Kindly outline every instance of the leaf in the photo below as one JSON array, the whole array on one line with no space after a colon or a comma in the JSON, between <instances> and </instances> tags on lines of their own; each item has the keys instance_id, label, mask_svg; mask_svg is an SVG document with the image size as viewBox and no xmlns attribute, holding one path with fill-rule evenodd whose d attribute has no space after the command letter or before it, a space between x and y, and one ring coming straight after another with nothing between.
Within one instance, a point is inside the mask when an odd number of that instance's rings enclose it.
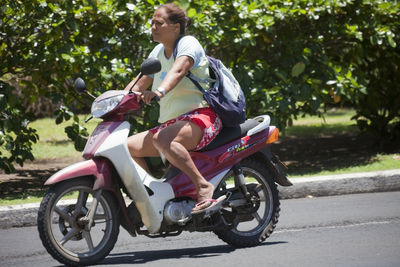
<instances>
[{"instance_id":1,"label":"leaf","mask_svg":"<svg viewBox=\"0 0 400 267\"><path fill-rule=\"evenodd\" d=\"M330 80L325 83L328 85L332 85L337 83L337 81L335 80Z\"/></svg>"},{"instance_id":2,"label":"leaf","mask_svg":"<svg viewBox=\"0 0 400 267\"><path fill-rule=\"evenodd\" d=\"M194 8L190 8L188 11L187 15L188 17L192 17L196 16L197 13L195 9Z\"/></svg>"},{"instance_id":3,"label":"leaf","mask_svg":"<svg viewBox=\"0 0 400 267\"><path fill-rule=\"evenodd\" d=\"M391 35L388 36L388 41L391 47L396 48L397 44L396 43Z\"/></svg>"},{"instance_id":4,"label":"leaf","mask_svg":"<svg viewBox=\"0 0 400 267\"><path fill-rule=\"evenodd\" d=\"M274 74L279 78L285 82L287 82L288 79L287 78L284 72L280 71L275 71Z\"/></svg>"},{"instance_id":5,"label":"leaf","mask_svg":"<svg viewBox=\"0 0 400 267\"><path fill-rule=\"evenodd\" d=\"M127 3L126 6L128 10L132 11L137 7L135 5L131 3Z\"/></svg>"},{"instance_id":6,"label":"leaf","mask_svg":"<svg viewBox=\"0 0 400 267\"><path fill-rule=\"evenodd\" d=\"M302 73L303 73L305 69L305 64L303 62L299 62L297 63L293 66L292 71L291 73L292 77L297 77Z\"/></svg>"},{"instance_id":7,"label":"leaf","mask_svg":"<svg viewBox=\"0 0 400 267\"><path fill-rule=\"evenodd\" d=\"M320 107L321 101L319 97L312 97L311 103L311 107L314 112L318 112L317 111Z\"/></svg>"}]
</instances>

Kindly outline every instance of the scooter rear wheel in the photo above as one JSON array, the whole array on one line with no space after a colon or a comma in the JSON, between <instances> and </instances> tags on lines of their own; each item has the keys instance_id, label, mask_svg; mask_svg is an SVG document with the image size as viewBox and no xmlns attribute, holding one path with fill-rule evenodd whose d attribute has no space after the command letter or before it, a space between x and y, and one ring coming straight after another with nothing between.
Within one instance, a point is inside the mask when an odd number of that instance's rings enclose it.
<instances>
[{"instance_id":1,"label":"scooter rear wheel","mask_svg":"<svg viewBox=\"0 0 400 267\"><path fill-rule=\"evenodd\" d=\"M239 193L241 197L237 198L238 194L240 191L234 183L234 175L232 171L226 175L217 188L216 194L227 194L228 191L235 192L236 200L243 203L242 205L237 205L230 210L231 214L236 214L233 220L231 219L233 225L233 229L222 229L214 231L217 236L224 241L234 247L249 247L258 245L271 235L278 221L280 206L277 187L271 175L265 165L258 161L253 159L246 159L240 163L245 179L247 189L251 196L252 202L246 201L243 194Z\"/></svg>"},{"instance_id":2,"label":"scooter rear wheel","mask_svg":"<svg viewBox=\"0 0 400 267\"><path fill-rule=\"evenodd\" d=\"M94 197L95 192L92 190L93 182L90 178L77 178L59 183L50 188L44 197L41 203L38 214L38 229L40 237L44 246L51 255L58 261L67 265L88 265L96 263L105 258L113 248L118 238L120 221L119 220L118 207L114 198L109 192L103 191L99 198L99 203L93 218L95 219L89 231L88 229L88 222L84 218L90 208L90 203Z\"/></svg>"}]
</instances>

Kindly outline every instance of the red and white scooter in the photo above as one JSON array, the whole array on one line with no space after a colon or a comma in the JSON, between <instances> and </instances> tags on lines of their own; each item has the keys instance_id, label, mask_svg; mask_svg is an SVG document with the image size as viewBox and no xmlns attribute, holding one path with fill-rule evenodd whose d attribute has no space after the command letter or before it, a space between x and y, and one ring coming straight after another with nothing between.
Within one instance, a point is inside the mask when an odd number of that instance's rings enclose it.
<instances>
[{"instance_id":1,"label":"red and white scooter","mask_svg":"<svg viewBox=\"0 0 400 267\"><path fill-rule=\"evenodd\" d=\"M191 211L196 202L196 191L189 177L173 166L168 167L162 178L156 178L144 170L131 158L127 145L127 140L131 125L127 120L127 115L141 109L140 97L134 92L120 90L105 92L94 100L92 107L92 116L103 119L91 135L83 152L84 161L69 166L56 173L47 180L45 184L51 187L43 198L38 214L38 229L43 245L56 260L68 265L85 265L97 263L107 256L116 243L120 224L133 236L141 234L151 237L177 236L183 231L212 231L222 240L235 247L245 247L258 245L268 237L274 229L279 217L279 201L276 183L285 186L292 185L286 177L283 164L270 152L270 144L277 140L279 132L277 128L270 125L270 116L264 115L251 119L236 127L224 128L214 141L202 150L190 153L195 164L204 177L216 187L214 198L222 197L223 201L206 212L192 215ZM149 59L142 64L140 76L159 72L160 64L156 59ZM74 83L77 90L87 90L83 80L79 79Z\"/></svg>"}]
</instances>

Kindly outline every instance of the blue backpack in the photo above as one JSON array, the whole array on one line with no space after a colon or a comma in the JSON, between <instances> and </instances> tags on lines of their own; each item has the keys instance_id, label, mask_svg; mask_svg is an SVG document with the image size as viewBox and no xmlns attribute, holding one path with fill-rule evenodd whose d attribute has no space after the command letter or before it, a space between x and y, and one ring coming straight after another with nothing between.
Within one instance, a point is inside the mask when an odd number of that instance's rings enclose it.
<instances>
[{"instance_id":1,"label":"blue backpack","mask_svg":"<svg viewBox=\"0 0 400 267\"><path fill-rule=\"evenodd\" d=\"M197 77L189 72L186 75L203 94L203 97L210 106L222 120L223 126L228 127L233 127L243 123L246 119L246 106L244 94L239 84L230 71L223 64L220 60L207 56L208 61L209 63L210 75L215 81L209 89L205 90L200 84ZM174 59L176 59L179 38L175 45L173 53Z\"/></svg>"}]
</instances>

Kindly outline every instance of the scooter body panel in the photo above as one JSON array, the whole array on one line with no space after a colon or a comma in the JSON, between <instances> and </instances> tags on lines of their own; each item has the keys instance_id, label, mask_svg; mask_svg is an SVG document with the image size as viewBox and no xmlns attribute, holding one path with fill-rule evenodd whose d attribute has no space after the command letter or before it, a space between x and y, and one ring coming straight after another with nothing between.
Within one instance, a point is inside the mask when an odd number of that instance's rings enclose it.
<instances>
[{"instance_id":1,"label":"scooter body panel","mask_svg":"<svg viewBox=\"0 0 400 267\"><path fill-rule=\"evenodd\" d=\"M267 128L251 136L246 136L240 139L236 139L229 143L212 150L203 152L190 152L191 156L196 166L205 178L205 179L209 181L216 187L220 182L226 173L236 164L250 155L255 153L268 145L266 142L273 133L275 129L274 125ZM195 187L188 176L182 172L174 178L167 181L173 188L176 197L189 197L196 199L197 195Z\"/></svg>"},{"instance_id":2,"label":"scooter body panel","mask_svg":"<svg viewBox=\"0 0 400 267\"><path fill-rule=\"evenodd\" d=\"M99 123L89 138L85 146L83 153L83 158L88 159L89 159L93 158L95 154L98 149L102 144L107 137L119 126L122 124L122 121L104 121L100 123Z\"/></svg>"},{"instance_id":3,"label":"scooter body panel","mask_svg":"<svg viewBox=\"0 0 400 267\"><path fill-rule=\"evenodd\" d=\"M130 196L134 201L136 206L140 213L142 221L150 233L156 233L160 228L163 217L163 212L166 202L175 197L174 191L170 185L154 178L149 174L134 161L130 155L126 142L129 132L130 125L127 121L123 122L108 136L97 150L94 156L108 158L113 164L125 186ZM150 196L145 186L155 193Z\"/></svg>"}]
</instances>

